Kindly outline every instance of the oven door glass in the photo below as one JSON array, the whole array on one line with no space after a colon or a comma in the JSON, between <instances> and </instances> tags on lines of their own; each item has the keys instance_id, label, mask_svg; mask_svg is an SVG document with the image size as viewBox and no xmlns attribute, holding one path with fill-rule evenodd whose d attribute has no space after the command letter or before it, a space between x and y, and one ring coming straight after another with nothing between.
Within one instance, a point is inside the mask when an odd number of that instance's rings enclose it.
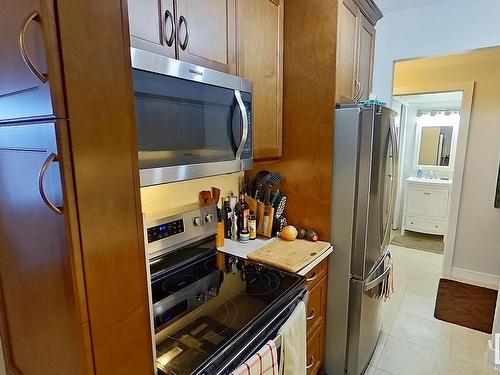
<instances>
[{"instance_id":1,"label":"oven door glass","mask_svg":"<svg viewBox=\"0 0 500 375\"><path fill-rule=\"evenodd\" d=\"M135 69L133 73L135 93L140 169L178 166L235 160L242 136L242 122L241 113L234 90ZM242 93L243 101L248 102L250 94Z\"/></svg>"},{"instance_id":2,"label":"oven door glass","mask_svg":"<svg viewBox=\"0 0 500 375\"><path fill-rule=\"evenodd\" d=\"M160 374L191 374L211 362L211 359L222 351L242 345L239 338L251 329L258 329L267 318L271 319L284 304L287 304L304 280L299 276L267 268L251 262L240 260L232 263L226 262L224 269L214 269L216 254L213 260L205 258L199 260L210 272L199 272L200 266L195 264L191 265L196 273L190 274L192 281L182 289L170 287L174 285L180 285L178 274L185 276L184 280L188 281L189 268L184 265L181 272L169 271L170 277L164 273L162 283L175 291L164 301L175 300L163 313L170 320L174 314L179 314L180 318L162 326L156 333L155 338L157 346L157 367ZM155 311L162 311L156 309L162 302L155 302ZM191 310L189 306L197 306Z\"/></svg>"}]
</instances>

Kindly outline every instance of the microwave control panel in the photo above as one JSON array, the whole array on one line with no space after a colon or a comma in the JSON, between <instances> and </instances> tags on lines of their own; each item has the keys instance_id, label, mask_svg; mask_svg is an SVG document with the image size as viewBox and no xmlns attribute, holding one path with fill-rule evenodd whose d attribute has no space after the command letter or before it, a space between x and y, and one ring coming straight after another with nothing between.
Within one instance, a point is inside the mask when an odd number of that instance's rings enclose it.
<instances>
[{"instance_id":1,"label":"microwave control panel","mask_svg":"<svg viewBox=\"0 0 500 375\"><path fill-rule=\"evenodd\" d=\"M157 226L148 228L147 231L148 243L150 243L178 234L185 232L184 224L184 220L182 219L177 220L158 225Z\"/></svg>"}]
</instances>

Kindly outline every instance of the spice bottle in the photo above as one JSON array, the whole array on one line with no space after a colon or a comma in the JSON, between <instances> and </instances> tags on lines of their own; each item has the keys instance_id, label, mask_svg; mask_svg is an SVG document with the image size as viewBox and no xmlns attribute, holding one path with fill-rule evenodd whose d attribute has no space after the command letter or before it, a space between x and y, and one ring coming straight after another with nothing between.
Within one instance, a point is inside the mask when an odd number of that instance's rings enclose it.
<instances>
[{"instance_id":1,"label":"spice bottle","mask_svg":"<svg viewBox=\"0 0 500 375\"><path fill-rule=\"evenodd\" d=\"M248 225L249 239L251 240L255 240L256 238L256 232L257 228L256 221L256 217L253 211L250 211L250 213L248 219Z\"/></svg>"}]
</instances>

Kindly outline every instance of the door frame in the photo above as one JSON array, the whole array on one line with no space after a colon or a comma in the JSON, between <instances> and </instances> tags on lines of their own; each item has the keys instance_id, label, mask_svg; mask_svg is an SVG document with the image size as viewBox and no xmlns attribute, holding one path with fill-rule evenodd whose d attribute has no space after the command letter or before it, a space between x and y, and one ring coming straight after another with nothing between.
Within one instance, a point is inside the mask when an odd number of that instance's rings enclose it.
<instances>
[{"instance_id":1,"label":"door frame","mask_svg":"<svg viewBox=\"0 0 500 375\"><path fill-rule=\"evenodd\" d=\"M408 95L415 95L456 91L461 91L463 95L462 97L460 119L459 130L453 175L452 189L449 210L449 217L443 256L442 274L449 277L452 276L452 269L454 252L461 196L469 129L473 98L475 85L475 81L469 81L467 82L441 83L432 85L403 87L393 90L393 96Z\"/></svg>"}]
</instances>

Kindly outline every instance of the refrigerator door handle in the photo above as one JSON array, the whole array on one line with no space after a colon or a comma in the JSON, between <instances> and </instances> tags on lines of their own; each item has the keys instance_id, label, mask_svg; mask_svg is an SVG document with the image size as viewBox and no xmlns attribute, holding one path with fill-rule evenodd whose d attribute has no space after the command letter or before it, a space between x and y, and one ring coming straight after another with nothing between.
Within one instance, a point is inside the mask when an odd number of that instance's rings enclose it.
<instances>
[{"instance_id":1,"label":"refrigerator door handle","mask_svg":"<svg viewBox=\"0 0 500 375\"><path fill-rule=\"evenodd\" d=\"M370 277L371 276L367 276L366 280L363 284L363 287L364 291L367 291L374 288L375 287L383 281L390 271L390 267L385 268L385 263L386 259L392 259L392 255L389 250L378 262L376 262L378 263L374 266L372 274L373 273L383 265L384 267L384 271L378 276L374 279L369 281Z\"/></svg>"},{"instance_id":2,"label":"refrigerator door handle","mask_svg":"<svg viewBox=\"0 0 500 375\"><path fill-rule=\"evenodd\" d=\"M389 212L383 236L382 249L385 249L389 244L390 240L390 236L393 218L395 200L396 198L396 194L398 175L398 154L397 137L395 129L394 119L391 117L389 118L390 124L389 128L391 143L392 152L392 156L391 191L389 199Z\"/></svg>"},{"instance_id":3,"label":"refrigerator door handle","mask_svg":"<svg viewBox=\"0 0 500 375\"><path fill-rule=\"evenodd\" d=\"M364 284L364 291L368 291L379 285L387 276L391 270L390 268L386 268L382 274L377 277L373 280L369 282Z\"/></svg>"}]
</instances>

